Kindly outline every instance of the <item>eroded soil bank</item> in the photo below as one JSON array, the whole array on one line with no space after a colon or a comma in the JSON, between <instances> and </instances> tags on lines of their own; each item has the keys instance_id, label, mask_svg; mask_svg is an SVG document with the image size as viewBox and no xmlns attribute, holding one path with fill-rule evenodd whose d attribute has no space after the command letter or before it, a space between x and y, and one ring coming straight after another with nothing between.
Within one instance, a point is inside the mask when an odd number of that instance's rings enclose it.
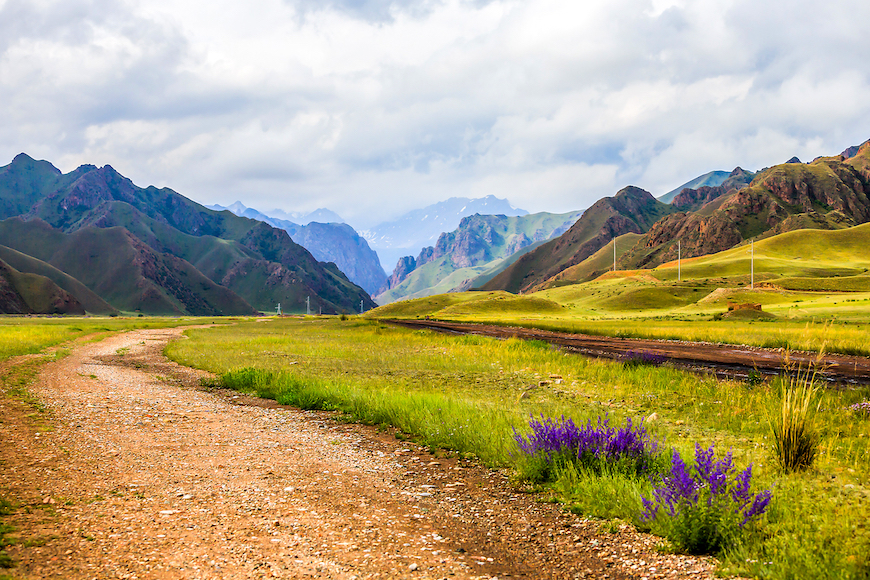
<instances>
[{"instance_id":1,"label":"eroded soil bank","mask_svg":"<svg viewBox=\"0 0 870 580\"><path fill-rule=\"evenodd\" d=\"M181 329L135 331L75 348L70 356L47 364L29 390L35 399L28 402L7 393L0 397L0 494L17 503L14 513L3 520L15 527L18 542L6 549L18 566L9 571L15 578L129 579L292 578L711 578L712 560L659 554L655 538L574 516L514 487L502 473L432 455L374 428L336 423L328 415L283 408L271 402L199 387L203 373L171 363L160 354L167 341L181 336Z\"/></svg>"}]
</instances>

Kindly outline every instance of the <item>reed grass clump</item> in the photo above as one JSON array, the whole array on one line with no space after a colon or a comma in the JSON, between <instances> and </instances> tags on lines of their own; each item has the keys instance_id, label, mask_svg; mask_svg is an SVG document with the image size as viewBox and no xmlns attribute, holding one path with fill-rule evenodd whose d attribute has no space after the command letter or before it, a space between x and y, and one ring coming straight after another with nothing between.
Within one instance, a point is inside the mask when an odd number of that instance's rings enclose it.
<instances>
[{"instance_id":1,"label":"reed grass clump","mask_svg":"<svg viewBox=\"0 0 870 580\"><path fill-rule=\"evenodd\" d=\"M821 438L815 423L815 416L821 406L820 387L817 380L818 370L817 365L792 365L787 354L780 379L781 393L781 403L778 409L773 413L770 421L773 438L773 450L776 461L783 472L790 473L807 470L812 466L817 456Z\"/></svg>"}]
</instances>

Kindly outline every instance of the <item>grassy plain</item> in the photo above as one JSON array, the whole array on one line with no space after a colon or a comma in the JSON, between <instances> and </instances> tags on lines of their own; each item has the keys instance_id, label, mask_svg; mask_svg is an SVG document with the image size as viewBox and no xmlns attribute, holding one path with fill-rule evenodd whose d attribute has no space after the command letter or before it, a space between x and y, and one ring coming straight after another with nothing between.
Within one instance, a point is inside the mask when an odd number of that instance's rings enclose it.
<instances>
[{"instance_id":1,"label":"grassy plain","mask_svg":"<svg viewBox=\"0 0 870 580\"><path fill-rule=\"evenodd\" d=\"M356 317L349 319L279 319L189 331L190 340L173 342L167 353L179 362L223 374L223 384L304 408L335 410L346 419L396 427L399 437L411 437L434 448L478 457L488 465L521 467L512 429L525 430L530 415L567 416L580 423L607 414L616 424L628 417L647 417L649 427L666 448L674 447L689 459L696 443L715 444L720 454L732 449L737 466L754 463L755 486L774 487L774 499L765 525L743 547L723 555L722 571L766 578L861 578L870 574L870 529L870 441L867 417L847 409L867 396L866 391L824 391L817 425L822 435L820 454L813 470L792 476L780 473L771 454L768 414L779 402L776 385L753 386L691 374L666 367L625 367L620 363L567 355L543 343L496 340L471 336L456 337L394 327ZM558 482L553 493L579 511L638 522L635 510L639 494L651 491L643 482L629 486L615 480L578 478Z\"/></svg>"},{"instance_id":2,"label":"grassy plain","mask_svg":"<svg viewBox=\"0 0 870 580\"><path fill-rule=\"evenodd\" d=\"M0 317L0 361L19 355L38 353L46 348L87 335L94 335L95 340L109 333L144 328L159 328L198 324L206 324L216 322L227 323L235 319L219 318L176 318L144 317L140 318L108 317Z\"/></svg>"}]
</instances>

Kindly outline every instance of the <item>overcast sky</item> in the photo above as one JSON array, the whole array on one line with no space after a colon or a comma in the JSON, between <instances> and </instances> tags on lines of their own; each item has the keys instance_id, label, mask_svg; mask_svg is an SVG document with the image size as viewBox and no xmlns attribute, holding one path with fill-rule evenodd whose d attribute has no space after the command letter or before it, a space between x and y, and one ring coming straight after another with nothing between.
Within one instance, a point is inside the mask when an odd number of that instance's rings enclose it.
<instances>
[{"instance_id":1,"label":"overcast sky","mask_svg":"<svg viewBox=\"0 0 870 580\"><path fill-rule=\"evenodd\" d=\"M659 195L709 170L741 167L754 170L797 156L806 161L870 139L870 3L866 0L792 1L554 0L330 0L0 0L0 166L22 151L68 172L83 163L109 164L141 186L167 186L201 203L242 203L260 209L310 210L325 205L359 228L448 197L496 195L530 211L567 211L582 208L630 183Z\"/></svg>"}]
</instances>

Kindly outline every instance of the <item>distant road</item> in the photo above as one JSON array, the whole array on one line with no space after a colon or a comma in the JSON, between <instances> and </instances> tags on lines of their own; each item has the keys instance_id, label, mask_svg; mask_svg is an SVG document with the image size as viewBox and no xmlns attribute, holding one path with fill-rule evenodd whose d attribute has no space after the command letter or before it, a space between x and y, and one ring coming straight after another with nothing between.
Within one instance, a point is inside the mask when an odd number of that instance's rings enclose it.
<instances>
[{"instance_id":1,"label":"distant road","mask_svg":"<svg viewBox=\"0 0 870 580\"><path fill-rule=\"evenodd\" d=\"M594 357L617 359L629 351L643 351L664 357L677 366L700 372L713 372L718 375L744 377L754 369L765 374L778 374L783 366L784 350L739 345L733 345L683 341L619 338L558 332L529 328L446 322L431 320L391 320L384 321L406 327L424 328L447 333L480 335L504 339L512 337L531 340L541 340L558 346L566 350ZM820 361L820 372L828 381L849 384L870 384L870 358L826 353ZM818 354L792 350L789 357L792 361L806 366L817 361Z\"/></svg>"}]
</instances>

